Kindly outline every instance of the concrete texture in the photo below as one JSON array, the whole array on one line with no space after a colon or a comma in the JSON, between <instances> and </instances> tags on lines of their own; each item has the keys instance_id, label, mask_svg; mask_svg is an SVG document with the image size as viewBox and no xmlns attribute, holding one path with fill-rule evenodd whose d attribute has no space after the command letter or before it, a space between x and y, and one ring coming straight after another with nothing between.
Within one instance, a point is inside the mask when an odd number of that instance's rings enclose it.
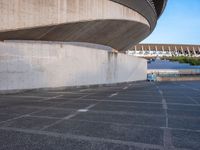
<instances>
[{"instance_id":1,"label":"concrete texture","mask_svg":"<svg viewBox=\"0 0 200 150\"><path fill-rule=\"evenodd\" d=\"M0 40L36 40L55 41L78 42L82 42L95 43L109 46L121 51L126 49L139 42L149 35L154 28L155 25L151 27L147 18L140 13L140 11L136 11L124 5L108 0L48 0L50 1L42 0L5 0L1 0L0 5L0 16L1 20L0 27ZM145 0L141 0L147 5L150 4ZM138 7L143 7L143 5L134 4ZM158 19L154 18L154 25ZM148 10L152 10L148 6Z\"/></svg>"},{"instance_id":2,"label":"concrete texture","mask_svg":"<svg viewBox=\"0 0 200 150\"><path fill-rule=\"evenodd\" d=\"M78 43L66 43L44 42L37 42L31 41L27 42L19 41L6 41L4 42L0 42L0 90L20 90L25 89L46 88L50 88L72 86L90 85L99 84L108 84L124 82L136 81L141 80L145 80L146 78L147 65L146 60L118 53L113 53L111 48L99 45Z\"/></svg>"},{"instance_id":3,"label":"concrete texture","mask_svg":"<svg viewBox=\"0 0 200 150\"><path fill-rule=\"evenodd\" d=\"M158 18L165 7L166 0L161 0L159 3L154 0L86 0L0 0L0 16L1 20L0 27L0 60L0 91L19 90L42 88L53 88L70 86L74 86L118 83L142 80L146 80L146 73L147 65L145 60L129 56L123 54L113 53L110 51L124 51L138 43L150 34L155 27ZM27 42L22 42L22 40L27 40Z\"/></svg>"},{"instance_id":4,"label":"concrete texture","mask_svg":"<svg viewBox=\"0 0 200 150\"><path fill-rule=\"evenodd\" d=\"M200 88L200 81L188 82L159 82L155 83L149 82L138 82L121 84L116 86L112 86L91 88L82 88L70 90L32 91L16 94L0 96L0 150L36 150L40 149L45 150L133 150L200 150Z\"/></svg>"}]
</instances>

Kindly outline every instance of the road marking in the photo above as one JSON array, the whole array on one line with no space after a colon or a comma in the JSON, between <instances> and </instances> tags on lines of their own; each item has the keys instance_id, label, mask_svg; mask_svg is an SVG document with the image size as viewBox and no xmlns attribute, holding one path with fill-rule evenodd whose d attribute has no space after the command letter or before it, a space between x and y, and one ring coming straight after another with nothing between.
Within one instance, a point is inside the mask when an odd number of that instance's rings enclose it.
<instances>
[{"instance_id":1,"label":"road marking","mask_svg":"<svg viewBox=\"0 0 200 150\"><path fill-rule=\"evenodd\" d=\"M98 104L96 103L97 104L92 104L85 108L77 110L77 111L59 120L54 122L55 123L50 124L46 126L39 130L43 131L50 127L51 127L59 123L65 121L63 120L68 120L74 117L80 113L86 112L90 111L88 110L90 109L96 105Z\"/></svg>"},{"instance_id":2,"label":"road marking","mask_svg":"<svg viewBox=\"0 0 200 150\"><path fill-rule=\"evenodd\" d=\"M196 104L198 104L200 103L191 97L188 97L190 100Z\"/></svg>"},{"instance_id":3,"label":"road marking","mask_svg":"<svg viewBox=\"0 0 200 150\"><path fill-rule=\"evenodd\" d=\"M107 143L120 144L130 146L139 147L143 149L163 149L163 146L150 144L143 143L139 143L130 141L126 141L110 139L96 137L92 137L81 135L76 135L67 133L65 134L53 132L37 130L27 129L21 129L9 127L0 127L1 130L12 131L18 132L31 134L44 135L58 138L69 139L85 141L95 142L100 143Z\"/></svg>"},{"instance_id":4,"label":"road marking","mask_svg":"<svg viewBox=\"0 0 200 150\"><path fill-rule=\"evenodd\" d=\"M75 94L72 92L47 92L49 93L62 94Z\"/></svg>"},{"instance_id":5,"label":"road marking","mask_svg":"<svg viewBox=\"0 0 200 150\"><path fill-rule=\"evenodd\" d=\"M88 112L90 110L86 109L79 109L78 112Z\"/></svg>"},{"instance_id":6,"label":"road marking","mask_svg":"<svg viewBox=\"0 0 200 150\"><path fill-rule=\"evenodd\" d=\"M118 91L117 93L112 94L109 96L110 98L115 96L118 95Z\"/></svg>"},{"instance_id":7,"label":"road marking","mask_svg":"<svg viewBox=\"0 0 200 150\"><path fill-rule=\"evenodd\" d=\"M97 105L97 102L96 104L92 104L89 106L83 109L76 110L79 112L88 112L89 110L90 109Z\"/></svg>"},{"instance_id":8,"label":"road marking","mask_svg":"<svg viewBox=\"0 0 200 150\"><path fill-rule=\"evenodd\" d=\"M162 98L162 106L164 110L165 114L165 122L166 122L164 130L164 135L163 139L164 143L164 150L166 149L166 150L170 149L172 150L176 148L173 146L172 138L172 135L171 130L167 127L169 127L169 123L168 112L167 113L168 108L166 100L164 97L163 92L159 87L160 86L155 85L158 90L158 91Z\"/></svg>"},{"instance_id":9,"label":"road marking","mask_svg":"<svg viewBox=\"0 0 200 150\"><path fill-rule=\"evenodd\" d=\"M65 120L68 120L76 116L77 114L77 112L74 113L69 115L57 121L56 121L53 123L45 126L41 129L39 130L43 131L50 127L51 127L59 123L60 123Z\"/></svg>"},{"instance_id":10,"label":"road marking","mask_svg":"<svg viewBox=\"0 0 200 150\"><path fill-rule=\"evenodd\" d=\"M187 85L182 84L179 86L185 87L189 89L191 89L195 91L200 91L200 89L188 87Z\"/></svg>"},{"instance_id":11,"label":"road marking","mask_svg":"<svg viewBox=\"0 0 200 150\"><path fill-rule=\"evenodd\" d=\"M44 108L46 109L43 109L31 112L31 113L21 115L17 117L12 118L4 121L1 121L0 124L4 123L15 120L20 119L26 117L30 117L32 114L41 112L42 111L46 110L49 108Z\"/></svg>"},{"instance_id":12,"label":"road marking","mask_svg":"<svg viewBox=\"0 0 200 150\"><path fill-rule=\"evenodd\" d=\"M163 90L162 92L159 88L159 91L160 95L163 95Z\"/></svg>"},{"instance_id":13,"label":"road marking","mask_svg":"<svg viewBox=\"0 0 200 150\"><path fill-rule=\"evenodd\" d=\"M58 95L58 96L46 98L42 100L40 100L40 102L47 101L52 99L56 99L62 97L64 95Z\"/></svg>"},{"instance_id":14,"label":"road marking","mask_svg":"<svg viewBox=\"0 0 200 150\"><path fill-rule=\"evenodd\" d=\"M34 96L26 95L28 96L24 95L10 95L6 98L32 98L43 99L48 97L35 96Z\"/></svg>"},{"instance_id":15,"label":"road marking","mask_svg":"<svg viewBox=\"0 0 200 150\"><path fill-rule=\"evenodd\" d=\"M172 138L172 134L170 129L166 128L164 130L164 139L163 137L164 145L164 149L169 150L170 149L171 150L175 150L175 147L173 145Z\"/></svg>"},{"instance_id":16,"label":"road marking","mask_svg":"<svg viewBox=\"0 0 200 150\"><path fill-rule=\"evenodd\" d=\"M124 90L128 89L128 86L127 86L122 89Z\"/></svg>"},{"instance_id":17,"label":"road marking","mask_svg":"<svg viewBox=\"0 0 200 150\"><path fill-rule=\"evenodd\" d=\"M78 91L82 92L89 91L92 89L88 88L90 89L84 89Z\"/></svg>"}]
</instances>

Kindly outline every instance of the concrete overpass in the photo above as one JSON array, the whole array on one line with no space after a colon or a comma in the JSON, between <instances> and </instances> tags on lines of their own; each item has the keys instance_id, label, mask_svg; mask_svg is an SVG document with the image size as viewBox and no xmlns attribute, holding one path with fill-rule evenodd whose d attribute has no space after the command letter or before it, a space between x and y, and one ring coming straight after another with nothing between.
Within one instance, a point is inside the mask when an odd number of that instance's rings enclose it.
<instances>
[{"instance_id":1,"label":"concrete overpass","mask_svg":"<svg viewBox=\"0 0 200 150\"><path fill-rule=\"evenodd\" d=\"M50 87L73 86L79 85L102 84L106 84L129 81L142 80L146 77L145 72L146 65L145 60L126 56L122 54L113 54L107 52L118 51L125 51L145 38L154 30L158 19L162 13L166 4L166 0L87 0L5 0L0 0L0 16L1 20L0 25L0 54L1 60L0 67L1 77L0 81L1 89L20 89ZM142 70L136 67L141 64ZM98 50L104 50L103 52Z\"/></svg>"},{"instance_id":2,"label":"concrete overpass","mask_svg":"<svg viewBox=\"0 0 200 150\"><path fill-rule=\"evenodd\" d=\"M129 49L128 53L131 55L144 57L161 56L189 56L200 57L200 45L190 45L172 44L138 44Z\"/></svg>"}]
</instances>

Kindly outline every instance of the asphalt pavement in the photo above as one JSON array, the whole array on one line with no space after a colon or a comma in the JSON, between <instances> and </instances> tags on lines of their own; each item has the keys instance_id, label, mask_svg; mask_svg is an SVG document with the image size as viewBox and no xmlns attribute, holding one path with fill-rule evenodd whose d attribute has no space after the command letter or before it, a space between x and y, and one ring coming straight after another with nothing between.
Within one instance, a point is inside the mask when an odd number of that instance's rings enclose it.
<instances>
[{"instance_id":1,"label":"asphalt pavement","mask_svg":"<svg viewBox=\"0 0 200 150\"><path fill-rule=\"evenodd\" d=\"M0 95L0 150L92 150L182 150L200 150L200 81L186 81L184 82L139 82L101 87L82 88L61 90L42 91L29 91L16 94Z\"/></svg>"}]
</instances>

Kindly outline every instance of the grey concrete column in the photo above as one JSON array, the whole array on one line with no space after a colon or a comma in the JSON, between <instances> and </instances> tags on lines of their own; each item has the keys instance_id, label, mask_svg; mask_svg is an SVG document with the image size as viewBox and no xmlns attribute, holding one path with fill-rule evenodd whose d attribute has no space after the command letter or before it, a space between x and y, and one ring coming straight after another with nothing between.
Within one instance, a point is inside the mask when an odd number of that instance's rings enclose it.
<instances>
[{"instance_id":1,"label":"grey concrete column","mask_svg":"<svg viewBox=\"0 0 200 150\"><path fill-rule=\"evenodd\" d=\"M189 56L191 56L190 50L188 46L187 49Z\"/></svg>"},{"instance_id":2,"label":"grey concrete column","mask_svg":"<svg viewBox=\"0 0 200 150\"><path fill-rule=\"evenodd\" d=\"M196 51L193 45L193 50L195 58L197 56Z\"/></svg>"},{"instance_id":3,"label":"grey concrete column","mask_svg":"<svg viewBox=\"0 0 200 150\"><path fill-rule=\"evenodd\" d=\"M182 46L181 45L181 50L183 55L185 55L185 53Z\"/></svg>"},{"instance_id":4,"label":"grey concrete column","mask_svg":"<svg viewBox=\"0 0 200 150\"><path fill-rule=\"evenodd\" d=\"M162 46L162 49L164 55L164 46Z\"/></svg>"},{"instance_id":5,"label":"grey concrete column","mask_svg":"<svg viewBox=\"0 0 200 150\"><path fill-rule=\"evenodd\" d=\"M172 55L171 51L171 47L169 46L168 45L169 54Z\"/></svg>"},{"instance_id":6,"label":"grey concrete column","mask_svg":"<svg viewBox=\"0 0 200 150\"><path fill-rule=\"evenodd\" d=\"M176 45L175 47L175 51L176 55L179 55L178 52Z\"/></svg>"},{"instance_id":7,"label":"grey concrete column","mask_svg":"<svg viewBox=\"0 0 200 150\"><path fill-rule=\"evenodd\" d=\"M144 56L144 46L142 44L142 50Z\"/></svg>"}]
</instances>

